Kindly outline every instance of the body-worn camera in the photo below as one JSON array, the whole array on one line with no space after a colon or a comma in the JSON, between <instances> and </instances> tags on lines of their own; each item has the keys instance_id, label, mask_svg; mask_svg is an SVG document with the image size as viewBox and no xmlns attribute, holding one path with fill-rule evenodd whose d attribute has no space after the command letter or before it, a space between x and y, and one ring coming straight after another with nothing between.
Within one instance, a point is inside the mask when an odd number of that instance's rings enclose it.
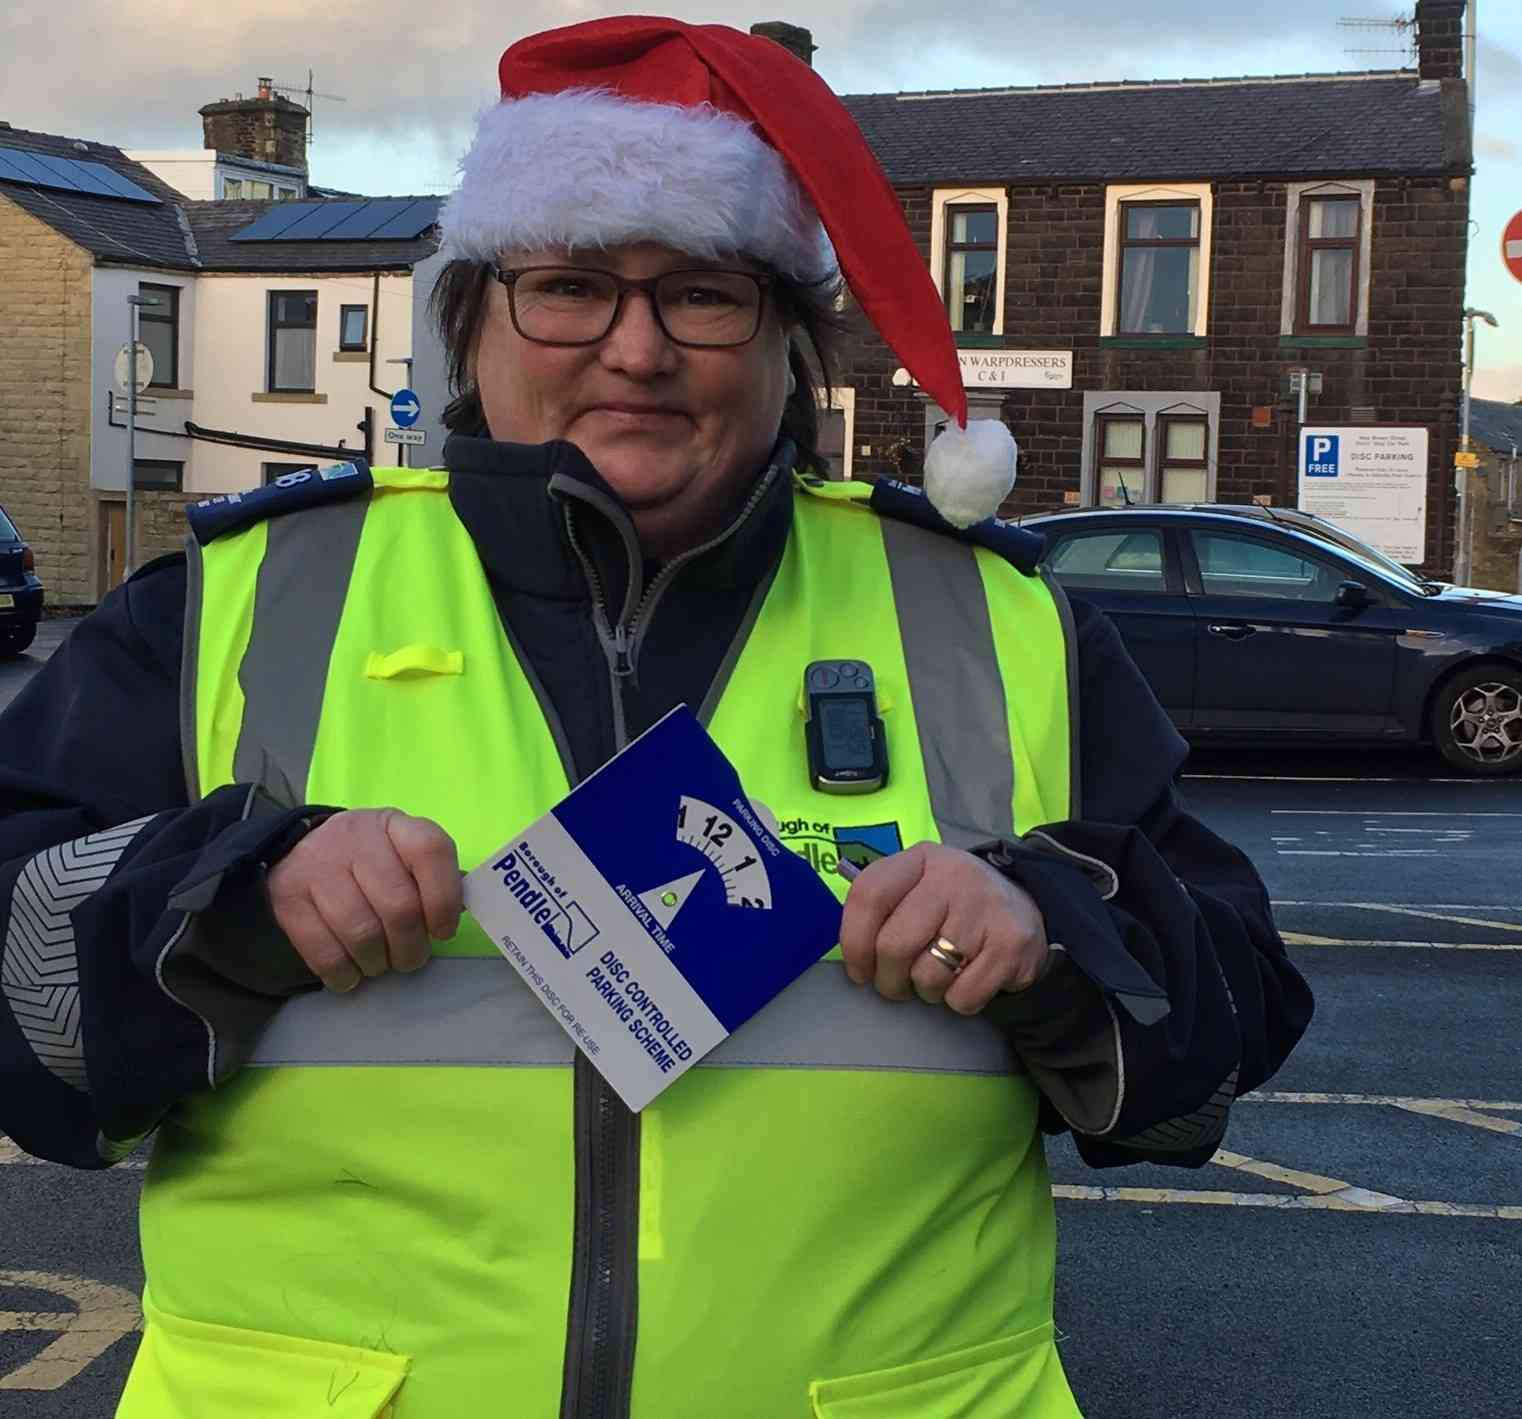
<instances>
[{"instance_id":1,"label":"body-worn camera","mask_svg":"<svg viewBox=\"0 0 1522 1419\"><path fill-rule=\"evenodd\" d=\"M805 730L811 786L820 792L839 794L870 793L886 785L889 770L886 737L876 708L875 679L869 665L859 660L826 660L809 663L804 675Z\"/></svg>"}]
</instances>

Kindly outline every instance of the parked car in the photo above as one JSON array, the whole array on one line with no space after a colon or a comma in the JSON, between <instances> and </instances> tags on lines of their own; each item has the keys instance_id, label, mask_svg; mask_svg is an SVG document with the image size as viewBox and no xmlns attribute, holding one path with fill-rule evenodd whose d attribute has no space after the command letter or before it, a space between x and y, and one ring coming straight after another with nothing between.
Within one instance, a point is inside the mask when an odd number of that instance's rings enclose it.
<instances>
[{"instance_id":1,"label":"parked car","mask_svg":"<svg viewBox=\"0 0 1522 1419\"><path fill-rule=\"evenodd\" d=\"M22 654L33 642L44 599L43 585L35 574L33 553L3 509L0 507L0 658Z\"/></svg>"},{"instance_id":2,"label":"parked car","mask_svg":"<svg viewBox=\"0 0 1522 1419\"><path fill-rule=\"evenodd\" d=\"M1105 609L1179 730L1195 744L1228 740L1266 745L1314 741L1433 744L1453 767L1474 775L1522 771L1522 597L1429 582L1324 519L1291 509L1211 505L1108 508L1027 517L1021 525L1046 535L1045 563L1066 590Z\"/></svg>"}]
</instances>

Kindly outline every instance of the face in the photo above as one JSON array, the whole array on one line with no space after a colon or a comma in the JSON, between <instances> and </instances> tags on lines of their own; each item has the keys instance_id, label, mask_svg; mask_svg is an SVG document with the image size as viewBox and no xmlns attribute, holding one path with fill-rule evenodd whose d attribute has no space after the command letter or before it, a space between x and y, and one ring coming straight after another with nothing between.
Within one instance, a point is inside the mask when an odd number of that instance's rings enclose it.
<instances>
[{"instance_id":1,"label":"face","mask_svg":"<svg viewBox=\"0 0 1522 1419\"><path fill-rule=\"evenodd\" d=\"M513 327L506 288L492 280L475 351L475 373L491 435L495 440L538 444L559 438L577 445L627 505L647 553L667 557L699 543L731 517L771 452L779 430L787 389L787 333L776 312L773 290L765 294L761 329L750 343L738 347L702 349L676 345L664 335L644 294L628 293L612 331L595 346L548 346L524 339ZM709 264L662 245L636 244L577 254L560 250L506 253L500 264L508 270L533 265L584 266L638 279ZM753 269L739 258L728 269Z\"/></svg>"}]
</instances>

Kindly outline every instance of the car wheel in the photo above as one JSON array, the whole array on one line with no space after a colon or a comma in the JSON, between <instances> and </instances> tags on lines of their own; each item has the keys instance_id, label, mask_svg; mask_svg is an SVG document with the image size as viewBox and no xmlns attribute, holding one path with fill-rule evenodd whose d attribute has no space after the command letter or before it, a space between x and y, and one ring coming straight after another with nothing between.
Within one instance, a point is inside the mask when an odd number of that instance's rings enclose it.
<instances>
[{"instance_id":1,"label":"car wheel","mask_svg":"<svg viewBox=\"0 0 1522 1419\"><path fill-rule=\"evenodd\" d=\"M36 622L22 627L0 631L0 657L14 657L26 651L33 641L36 633Z\"/></svg>"},{"instance_id":2,"label":"car wheel","mask_svg":"<svg viewBox=\"0 0 1522 1419\"><path fill-rule=\"evenodd\" d=\"M1432 732L1435 745L1450 764L1464 772L1479 775L1503 774L1522 770L1522 671L1492 663L1458 673L1441 689L1433 709Z\"/></svg>"}]
</instances>

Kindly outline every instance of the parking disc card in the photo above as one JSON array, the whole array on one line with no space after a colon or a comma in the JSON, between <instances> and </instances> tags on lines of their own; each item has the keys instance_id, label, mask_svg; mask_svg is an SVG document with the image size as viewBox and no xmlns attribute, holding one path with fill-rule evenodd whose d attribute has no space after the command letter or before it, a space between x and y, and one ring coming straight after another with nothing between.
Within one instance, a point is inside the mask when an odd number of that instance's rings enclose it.
<instances>
[{"instance_id":1,"label":"parking disc card","mask_svg":"<svg viewBox=\"0 0 1522 1419\"><path fill-rule=\"evenodd\" d=\"M746 797L736 771L685 705L670 713L465 878L465 905L579 1047L632 1109L639 1110L828 951L837 942L842 908L808 862L781 844Z\"/></svg>"}]
</instances>

